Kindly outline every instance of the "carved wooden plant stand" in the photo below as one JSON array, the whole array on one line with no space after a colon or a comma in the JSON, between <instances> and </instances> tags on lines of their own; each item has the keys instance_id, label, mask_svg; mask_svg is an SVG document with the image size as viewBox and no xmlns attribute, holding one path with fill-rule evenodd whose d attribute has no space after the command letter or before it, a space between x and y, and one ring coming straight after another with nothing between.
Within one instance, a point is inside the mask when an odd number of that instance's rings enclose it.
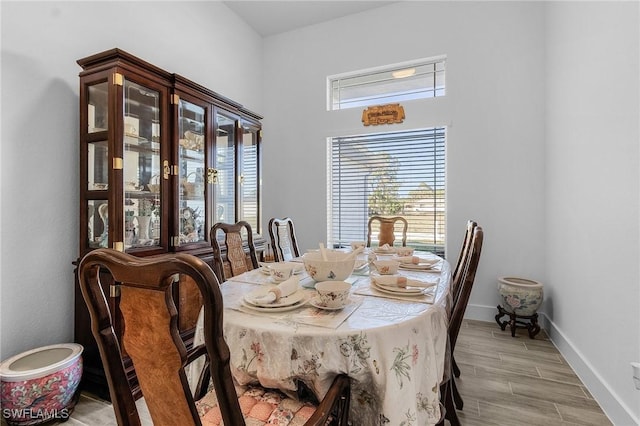
<instances>
[{"instance_id":1,"label":"carved wooden plant stand","mask_svg":"<svg viewBox=\"0 0 640 426\"><path fill-rule=\"evenodd\" d=\"M503 331L505 330L508 324L510 327L512 337L515 337L516 328L527 328L529 336L532 340L540 331L540 327L538 324L538 316L537 312L532 315L518 315L514 313L507 312L502 306L498 305L497 308L499 312L495 317L496 321ZM509 315L509 321L499 321L505 315ZM521 321L523 320L528 320L529 322Z\"/></svg>"}]
</instances>

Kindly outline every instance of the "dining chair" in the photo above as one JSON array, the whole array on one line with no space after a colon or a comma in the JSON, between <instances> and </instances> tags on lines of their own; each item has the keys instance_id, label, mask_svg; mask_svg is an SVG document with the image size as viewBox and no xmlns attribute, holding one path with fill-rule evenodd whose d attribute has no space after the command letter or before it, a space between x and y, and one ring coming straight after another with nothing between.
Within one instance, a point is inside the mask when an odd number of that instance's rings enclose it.
<instances>
[{"instance_id":1,"label":"dining chair","mask_svg":"<svg viewBox=\"0 0 640 426\"><path fill-rule=\"evenodd\" d=\"M268 225L272 249L273 247L275 262L288 261L300 256L299 248L295 234L294 224L292 219L288 217L282 218L284 219L271 218Z\"/></svg>"},{"instance_id":2,"label":"dining chair","mask_svg":"<svg viewBox=\"0 0 640 426\"><path fill-rule=\"evenodd\" d=\"M448 333L449 341L449 369L453 370L451 366L457 339L468 303L475 278L482 248L484 236L482 227L476 226L473 231L468 256L461 266L460 286L458 297L453 306L453 310L449 319ZM445 414L444 418L438 425L444 425L444 419L449 420L451 426L456 426L461 425L456 412L456 408L463 409L463 402L455 383L455 375L450 371L445 371L445 379L440 386L440 395L441 403L445 408Z\"/></svg>"},{"instance_id":3,"label":"dining chair","mask_svg":"<svg viewBox=\"0 0 640 426\"><path fill-rule=\"evenodd\" d=\"M396 222L400 222L402 229L402 247L406 246L408 223L406 219L400 216L390 217L384 217L375 215L370 217L368 223L367 241L366 246L371 247L372 234L374 226L377 224L379 233L378 234L378 245L382 246L386 244L390 246L394 246Z\"/></svg>"},{"instance_id":4,"label":"dining chair","mask_svg":"<svg viewBox=\"0 0 640 426\"><path fill-rule=\"evenodd\" d=\"M474 229L478 223L472 220L468 220L467 223L466 230L455 268L452 274L452 310L458 296L461 280L460 280L464 265L467 259L470 249ZM454 357L452 363L453 372L456 377L460 377L460 371Z\"/></svg>"},{"instance_id":5,"label":"dining chair","mask_svg":"<svg viewBox=\"0 0 640 426\"><path fill-rule=\"evenodd\" d=\"M252 229L249 223L245 221L240 221L234 224L230 223L217 222L213 225L210 231L210 239L213 252L213 260L214 270L219 281L223 282L232 277L259 267L253 237ZM224 250L220 242L224 241Z\"/></svg>"},{"instance_id":6,"label":"dining chair","mask_svg":"<svg viewBox=\"0 0 640 426\"><path fill-rule=\"evenodd\" d=\"M337 375L325 397L317 404L299 399L288 397L278 391L257 386L239 386L234 382L230 367L230 353L223 334L223 301L218 280L210 266L201 259L186 253L160 255L153 258L140 258L111 249L96 249L83 257L78 268L80 288L90 314L92 333L96 340L104 367L110 394L118 425L141 425L140 419L122 359L124 349L132 361L143 396L154 425L159 426L215 424L242 425L264 425L267 420L257 418L258 411L271 420L285 420L268 424L286 425L301 424L317 426L328 424L347 425L350 400L350 379L345 375ZM173 284L181 274L194 281L203 299L204 321L204 343L188 348L181 338L173 292ZM207 357L211 380L191 393L184 367L200 357ZM120 343L114 332L113 321L108 304L119 303L125 332ZM116 299L107 297L99 276L106 271L111 274L115 282L119 283L120 295ZM246 409L253 406L260 410Z\"/></svg>"}]
</instances>

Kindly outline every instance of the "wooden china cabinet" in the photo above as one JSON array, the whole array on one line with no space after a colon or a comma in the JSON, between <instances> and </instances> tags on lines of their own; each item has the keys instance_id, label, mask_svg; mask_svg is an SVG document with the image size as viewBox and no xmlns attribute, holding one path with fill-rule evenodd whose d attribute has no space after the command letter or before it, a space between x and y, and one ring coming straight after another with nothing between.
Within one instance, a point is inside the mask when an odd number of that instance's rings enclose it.
<instances>
[{"instance_id":1,"label":"wooden china cabinet","mask_svg":"<svg viewBox=\"0 0 640 426\"><path fill-rule=\"evenodd\" d=\"M252 225L257 250L262 252L267 242L260 234L261 150L261 116L246 109L241 105L179 75L170 73L116 48L78 60L80 67L80 159L79 260L92 249L107 247L139 256L152 256L169 252L186 252L201 257L211 265L212 257L209 230L215 222L247 221ZM83 386L108 399L108 391L100 357L91 332L90 319L75 276L75 341L85 346ZM201 302L193 282L181 276L173 288L183 340L190 346ZM101 281L110 306L117 334L122 335L119 307L119 285L105 273ZM135 395L141 396L130 358L124 360Z\"/></svg>"}]
</instances>

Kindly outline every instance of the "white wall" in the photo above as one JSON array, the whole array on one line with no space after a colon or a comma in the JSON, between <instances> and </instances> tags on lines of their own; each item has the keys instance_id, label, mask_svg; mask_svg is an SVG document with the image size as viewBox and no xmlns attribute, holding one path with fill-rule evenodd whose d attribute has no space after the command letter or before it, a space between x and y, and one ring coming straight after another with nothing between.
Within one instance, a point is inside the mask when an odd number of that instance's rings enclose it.
<instances>
[{"instance_id":1,"label":"white wall","mask_svg":"<svg viewBox=\"0 0 640 426\"><path fill-rule=\"evenodd\" d=\"M554 338L590 390L616 425L638 424L640 420L640 392L633 387L629 362L640 360L639 187L639 119L640 115L639 18L638 2L559 2L549 4L547 13L546 162L547 189L546 193L548 290L546 312ZM614 398L623 406L617 407Z\"/></svg>"},{"instance_id":2,"label":"white wall","mask_svg":"<svg viewBox=\"0 0 640 426\"><path fill-rule=\"evenodd\" d=\"M262 39L221 2L2 2L2 36L1 215L0 360L41 345L71 341L73 337L73 261L78 257L78 74L81 70L75 60L112 48L118 47L168 71L178 73L243 104L249 109L259 112L263 109L261 64Z\"/></svg>"},{"instance_id":3,"label":"white wall","mask_svg":"<svg viewBox=\"0 0 640 426\"><path fill-rule=\"evenodd\" d=\"M447 125L447 214L448 254L456 258L468 219L475 219L483 226L486 234L482 258L471 302L474 308L495 316L497 303L497 276L515 274L545 281L543 229L544 225L544 14L541 5L518 2L430 2L399 3L265 39L264 182L264 218L289 215L296 221L299 242L304 250L326 240L326 137L438 125ZM406 119L403 125L364 127L361 122L361 109L326 112L325 80L328 75L443 54L447 55L447 97L403 103Z\"/></svg>"}]
</instances>

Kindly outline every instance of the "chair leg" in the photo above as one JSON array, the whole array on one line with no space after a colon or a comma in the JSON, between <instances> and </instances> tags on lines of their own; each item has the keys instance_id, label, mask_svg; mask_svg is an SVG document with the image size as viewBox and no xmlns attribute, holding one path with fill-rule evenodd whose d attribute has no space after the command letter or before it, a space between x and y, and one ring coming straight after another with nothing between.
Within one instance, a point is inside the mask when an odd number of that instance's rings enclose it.
<instances>
[{"instance_id":1,"label":"chair leg","mask_svg":"<svg viewBox=\"0 0 640 426\"><path fill-rule=\"evenodd\" d=\"M459 392L455 381L453 377L451 380L452 388L452 394L456 409L461 410L463 409L464 403L462 398Z\"/></svg>"},{"instance_id":2,"label":"chair leg","mask_svg":"<svg viewBox=\"0 0 640 426\"><path fill-rule=\"evenodd\" d=\"M454 407L453 386L452 384L453 378L452 378L441 385L440 389L441 393L440 398L441 402L444 406L445 412L444 419L448 420L451 426L462 426L457 415L455 405ZM444 420L437 424L444 426Z\"/></svg>"},{"instance_id":3,"label":"chair leg","mask_svg":"<svg viewBox=\"0 0 640 426\"><path fill-rule=\"evenodd\" d=\"M457 378L459 378L461 373L459 368L457 364L454 356L452 354L452 367L454 375Z\"/></svg>"}]
</instances>

